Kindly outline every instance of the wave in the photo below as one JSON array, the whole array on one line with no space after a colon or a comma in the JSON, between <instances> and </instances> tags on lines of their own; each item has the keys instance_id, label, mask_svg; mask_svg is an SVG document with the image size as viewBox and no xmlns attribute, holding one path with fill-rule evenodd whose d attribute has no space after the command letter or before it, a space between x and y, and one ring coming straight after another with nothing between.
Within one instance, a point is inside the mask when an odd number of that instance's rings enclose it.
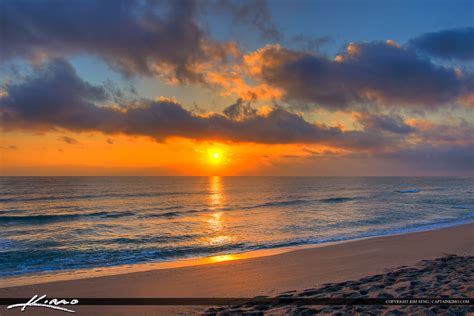
<instances>
[{"instance_id":1,"label":"wave","mask_svg":"<svg viewBox=\"0 0 474 316\"><path fill-rule=\"evenodd\" d=\"M171 237L161 236L140 239L120 238L96 242L100 243L108 243L123 244L124 246L111 250L91 250L85 251L74 249L63 250L49 249L33 252L26 249L4 252L0 258L0 277L15 276L38 272L71 270L93 268L104 268L122 265L152 262L160 262L215 255L239 253L262 249L271 249L312 244L320 244L364 238L430 230L459 225L473 222L474 218L470 217L462 220L451 220L447 219L441 221L420 223L403 227L397 227L356 232L351 234L336 235L324 238L319 237L307 237L276 241L263 244L238 242L222 245L194 247L190 246L164 246L157 247L151 244L156 243L172 243L190 239L199 238L199 235L188 235ZM148 245L143 248L136 248L133 244L141 244ZM134 248L125 247L125 244L130 244ZM17 265L20 261L23 265Z\"/></svg>"},{"instance_id":2,"label":"wave","mask_svg":"<svg viewBox=\"0 0 474 316\"><path fill-rule=\"evenodd\" d=\"M292 205L296 205L309 203L313 201L314 200L298 199L294 199L296 200L291 200L279 201L269 202L261 204L259 204L251 208L270 207L276 207Z\"/></svg>"},{"instance_id":3,"label":"wave","mask_svg":"<svg viewBox=\"0 0 474 316\"><path fill-rule=\"evenodd\" d=\"M214 209L206 208L200 209L180 210L184 206L178 206L156 207L140 209L133 211L112 212L78 213L50 214L45 214L26 216L3 216L2 214L16 213L17 210L7 211L0 211L0 224L5 223L13 224L16 223L23 223L40 224L53 222L68 221L79 219L100 217L101 218L119 218L129 216L135 216L139 218L174 218L182 216L186 216L191 214L221 211L233 211L263 208L273 208L316 203L343 203L353 201L359 197L332 197L334 198L314 199L295 199L279 201L273 201L249 206L235 207L225 207ZM167 211L169 212L148 213L149 210L162 211Z\"/></svg>"},{"instance_id":4,"label":"wave","mask_svg":"<svg viewBox=\"0 0 474 316\"><path fill-rule=\"evenodd\" d=\"M168 206L160 207L156 206L148 207L141 207L134 210L138 212L159 211L174 210L180 209L182 209L185 207L182 205L174 205L172 206Z\"/></svg>"},{"instance_id":5,"label":"wave","mask_svg":"<svg viewBox=\"0 0 474 316\"><path fill-rule=\"evenodd\" d=\"M0 214L4 214L21 213L25 213L29 211L25 210L17 209L12 209L10 210L0 210Z\"/></svg>"},{"instance_id":6,"label":"wave","mask_svg":"<svg viewBox=\"0 0 474 316\"><path fill-rule=\"evenodd\" d=\"M324 203L340 203L349 202L358 199L358 197L333 197L335 198L313 199L299 199L280 201L269 202L262 204L254 205L256 206L245 207L247 210L247 208L272 207L276 207L294 205L309 204L317 202Z\"/></svg>"},{"instance_id":7,"label":"wave","mask_svg":"<svg viewBox=\"0 0 474 316\"><path fill-rule=\"evenodd\" d=\"M104 194L89 194L73 196L45 196L26 198L0 198L0 202L20 202L41 201L64 200L73 200L90 199L113 198L119 198L150 197L154 197L174 195L182 195L201 194L198 192L158 192L154 193L143 193L121 194L116 193Z\"/></svg>"},{"instance_id":8,"label":"wave","mask_svg":"<svg viewBox=\"0 0 474 316\"><path fill-rule=\"evenodd\" d=\"M130 217L135 216L139 218L172 218L188 214L212 211L209 209L203 209L201 210L173 211L169 212L150 214L130 211L114 212L105 212L107 211L91 213L74 213L52 214L42 214L26 216L14 216L16 215L8 216L0 215L0 225L4 223L9 224L45 224L53 222L69 221L81 219L93 218L116 219L114 218ZM166 207L164 208L157 208L157 210L166 210L180 207ZM0 214L6 214L11 213L8 211L2 211Z\"/></svg>"},{"instance_id":9,"label":"wave","mask_svg":"<svg viewBox=\"0 0 474 316\"><path fill-rule=\"evenodd\" d=\"M163 210L179 209L184 208L181 206L172 206L168 207L161 207L163 208L156 207L145 209L138 209L134 211L106 212L107 211L91 213L76 213L54 214L42 214L27 216L0 216L0 224L3 222L49 222L73 220L83 218L117 218L133 216L140 218L150 218L157 217L172 218L191 213L200 213L214 211L218 211L206 208L199 210L174 211L162 213L142 213L142 211L150 210L165 211ZM5 211L0 211L0 214L8 214L12 213L29 212L24 210L7 210Z\"/></svg>"},{"instance_id":10,"label":"wave","mask_svg":"<svg viewBox=\"0 0 474 316\"><path fill-rule=\"evenodd\" d=\"M65 250L47 249L34 252L26 250L13 251L5 253L0 257L0 277L12 276L36 272L56 271L77 269L106 267L131 264L151 262L158 262L189 258L200 256L213 255L226 252L239 252L243 250L247 250L246 244L237 242L232 244L198 247L190 247L186 246L176 247L160 247L148 246L144 248L132 248L126 249L122 248L107 251L99 250L93 250L85 251L73 249ZM23 264L19 266L17 262L22 262Z\"/></svg>"},{"instance_id":11,"label":"wave","mask_svg":"<svg viewBox=\"0 0 474 316\"><path fill-rule=\"evenodd\" d=\"M166 243L174 243L178 242L197 238L202 237L202 235L194 234L187 234L189 235L167 236L156 236L150 237L134 238L130 238L124 237L107 240L106 241L100 240L94 241L94 243L98 243L100 244L104 243L111 244L150 244L161 243L159 244Z\"/></svg>"},{"instance_id":12,"label":"wave","mask_svg":"<svg viewBox=\"0 0 474 316\"><path fill-rule=\"evenodd\" d=\"M400 190L394 191L397 193L416 193L421 192L421 189L407 189L405 190Z\"/></svg>"},{"instance_id":13,"label":"wave","mask_svg":"<svg viewBox=\"0 0 474 316\"><path fill-rule=\"evenodd\" d=\"M95 213L90 213L80 214L76 213L72 214L55 214L45 215L17 216L0 216L0 224L4 223L11 224L19 223L30 224L45 224L53 222L57 222L74 220L80 218L92 218L96 217L105 218L116 218L136 215L131 212L97 212Z\"/></svg>"},{"instance_id":14,"label":"wave","mask_svg":"<svg viewBox=\"0 0 474 316\"><path fill-rule=\"evenodd\" d=\"M474 209L474 205L473 207L459 206L452 206L449 208L454 209L465 210L469 210Z\"/></svg>"},{"instance_id":15,"label":"wave","mask_svg":"<svg viewBox=\"0 0 474 316\"><path fill-rule=\"evenodd\" d=\"M327 198L319 200L319 202L326 203L342 203L352 201L358 198L354 197L336 197L334 198Z\"/></svg>"},{"instance_id":16,"label":"wave","mask_svg":"<svg viewBox=\"0 0 474 316\"><path fill-rule=\"evenodd\" d=\"M201 210L197 210L179 211L175 211L162 213L152 214L144 214L139 217L148 218L152 218L156 217L160 218L161 217L168 218L172 218L180 216L191 213L197 213L211 211L208 209L205 209Z\"/></svg>"}]
</instances>

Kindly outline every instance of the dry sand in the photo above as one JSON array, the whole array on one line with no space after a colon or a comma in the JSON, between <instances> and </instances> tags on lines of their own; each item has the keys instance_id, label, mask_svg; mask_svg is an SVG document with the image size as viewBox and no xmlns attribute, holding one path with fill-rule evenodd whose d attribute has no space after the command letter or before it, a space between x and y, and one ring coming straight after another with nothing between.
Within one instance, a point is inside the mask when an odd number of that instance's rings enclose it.
<instances>
[{"instance_id":1,"label":"dry sand","mask_svg":"<svg viewBox=\"0 0 474 316\"><path fill-rule=\"evenodd\" d=\"M474 306L460 305L451 305L440 303L444 300L461 302L474 296L474 256L463 256L449 255L436 259L424 260L413 267L401 267L386 273L373 275L356 280L336 283L330 283L318 288L311 288L301 291L287 291L275 297L258 297L235 306L219 307L213 307L206 310L205 316L244 314L251 315L310 315L323 314L346 315L360 314L367 315L398 315L402 314L443 315L463 315L474 314ZM408 300L419 299L426 302L433 301L440 302L436 304L417 305L324 305L312 304L316 298L326 299L331 297L346 299L374 298L382 301L403 299Z\"/></svg>"},{"instance_id":2,"label":"dry sand","mask_svg":"<svg viewBox=\"0 0 474 316\"><path fill-rule=\"evenodd\" d=\"M337 283L385 273L401 266L414 266L422 260L430 260L448 255L469 256L474 255L474 223L460 226L431 231L372 238L336 244L327 246L297 250L277 255L180 268L165 269L86 279L56 282L0 289L0 297L30 297L36 294L46 294L50 297L230 297L251 297L259 295L274 296L286 291L295 291L299 295L306 289L315 289L326 283ZM74 308L79 315L162 315L179 314L188 315L192 313L213 312L205 307L192 307L172 306L168 307L150 306L78 306ZM31 309L21 315L58 315L62 312L47 310ZM3 305L0 309L0 315L20 315L19 311L7 311ZM467 290L473 286L471 278L459 281L469 283L461 285ZM451 268L445 265L441 273L448 273ZM415 296L425 296L421 293L415 286ZM367 284L377 279L366 279ZM382 277L387 280L394 276ZM446 287L447 295L451 294ZM301 311L291 310L296 313Z\"/></svg>"}]
</instances>

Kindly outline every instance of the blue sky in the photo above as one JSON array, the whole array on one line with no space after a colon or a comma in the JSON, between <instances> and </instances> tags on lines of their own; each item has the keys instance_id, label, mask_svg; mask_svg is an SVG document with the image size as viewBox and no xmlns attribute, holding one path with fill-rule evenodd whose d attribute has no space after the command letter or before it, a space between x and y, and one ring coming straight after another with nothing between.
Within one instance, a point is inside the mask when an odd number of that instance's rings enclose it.
<instances>
[{"instance_id":1,"label":"blue sky","mask_svg":"<svg viewBox=\"0 0 474 316\"><path fill-rule=\"evenodd\" d=\"M373 0L358 1L350 0L298 0L294 1L284 0L274 0L267 3L274 21L285 37L290 38L301 34L313 38L330 37L328 53L337 53L346 43L354 41L368 41L392 39L398 42L403 43L413 37L423 33L463 26L471 26L474 9L473 1L423 0L385 0L381 1ZM222 22L226 20L218 17L210 20L211 33L221 39L229 39L229 26L223 27ZM251 50L261 47L268 40L255 39L251 32L241 33L236 33L238 40L243 43Z\"/></svg>"}]
</instances>

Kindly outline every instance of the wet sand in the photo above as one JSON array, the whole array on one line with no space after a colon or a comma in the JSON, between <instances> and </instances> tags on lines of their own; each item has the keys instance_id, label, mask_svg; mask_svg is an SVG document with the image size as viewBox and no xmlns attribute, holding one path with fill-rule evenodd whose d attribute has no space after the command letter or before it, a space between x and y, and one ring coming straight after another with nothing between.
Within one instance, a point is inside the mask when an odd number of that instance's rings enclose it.
<instances>
[{"instance_id":1,"label":"wet sand","mask_svg":"<svg viewBox=\"0 0 474 316\"><path fill-rule=\"evenodd\" d=\"M233 297L276 296L288 291L296 291L290 295L301 295L308 291L317 291L313 294L317 296L323 284L337 284L335 294L361 295L367 291L366 295L373 296L385 292L398 298L404 295L424 296L422 288L426 291L436 290L437 295L451 295L451 284L444 282L459 272L452 286L458 288L464 294L472 297L472 258L465 260L471 274L464 277L460 265L464 261L450 256L447 264L442 264L443 260L420 262L444 257L448 255L467 256L474 256L474 223L460 226L431 231L372 238L313 248L297 250L276 255L179 268L154 270L150 271L76 280L63 281L0 289L0 297L30 297L36 294L46 294L51 297ZM76 306L75 310L77 315L158 315L208 313L220 312L204 306L191 307L175 306L164 307L154 306ZM22 315L58 315L58 311L32 309ZM275 314L290 312L300 314L305 311L292 310L293 306L287 312L283 307L275 307ZM421 279L437 280L441 283L431 287L425 286ZM19 311L7 311L3 305L0 310L0 315L20 315ZM405 285L403 279L414 278L421 282L411 285ZM393 270L407 265L423 272L414 272L414 270ZM382 282L385 287L375 291L378 282ZM351 281L342 286L341 282Z\"/></svg>"}]
</instances>

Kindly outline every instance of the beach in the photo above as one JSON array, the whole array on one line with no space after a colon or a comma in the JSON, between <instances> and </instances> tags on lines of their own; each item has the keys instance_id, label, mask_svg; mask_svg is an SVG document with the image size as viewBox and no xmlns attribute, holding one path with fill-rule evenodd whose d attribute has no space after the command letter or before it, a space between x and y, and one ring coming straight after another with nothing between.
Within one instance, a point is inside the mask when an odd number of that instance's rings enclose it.
<instances>
[{"instance_id":1,"label":"beach","mask_svg":"<svg viewBox=\"0 0 474 316\"><path fill-rule=\"evenodd\" d=\"M0 289L0 297L31 297L35 294L46 294L50 297L67 297L71 298L92 297L223 297L233 297L278 296L285 292L289 295L305 295L310 296L343 294L376 297L383 292L397 298L405 296L423 297L435 290L434 294L448 296L452 295L470 297L474 295L472 273L472 257L474 253L474 223L429 231L362 239L296 250L274 255L177 268L161 269L125 274L5 288ZM206 314L225 313L227 311L209 306L73 306L77 314L127 315L132 313L136 315ZM311 308L297 310L295 306L257 309L248 305L248 311L262 313L264 309L274 313L311 313ZM38 315L55 315L58 311L31 309L25 314ZM433 283L433 288L424 288L421 280L435 280L439 283ZM20 314L20 310L8 311L3 306L0 315ZM382 281L384 286L377 290L374 286ZM334 313L338 311L328 309L322 312ZM411 281L418 283L399 285ZM318 306L318 311L326 307Z\"/></svg>"},{"instance_id":2,"label":"beach","mask_svg":"<svg viewBox=\"0 0 474 316\"><path fill-rule=\"evenodd\" d=\"M436 259L424 260L412 267L403 266L386 273L373 275L356 280L336 283L327 283L318 288L309 288L302 291L286 291L273 298L260 296L248 301L227 307L209 308L204 315L262 314L263 313L283 315L313 315L321 313L343 315L353 314L384 315L411 314L422 313L426 315L449 314L462 315L474 312L474 306L449 306L447 302L466 302L474 291L474 256L464 256L449 255ZM349 301L353 299L379 299L384 303L362 304L343 304L333 302L325 306L323 301L329 297ZM414 304L413 300L419 302Z\"/></svg>"}]
</instances>

